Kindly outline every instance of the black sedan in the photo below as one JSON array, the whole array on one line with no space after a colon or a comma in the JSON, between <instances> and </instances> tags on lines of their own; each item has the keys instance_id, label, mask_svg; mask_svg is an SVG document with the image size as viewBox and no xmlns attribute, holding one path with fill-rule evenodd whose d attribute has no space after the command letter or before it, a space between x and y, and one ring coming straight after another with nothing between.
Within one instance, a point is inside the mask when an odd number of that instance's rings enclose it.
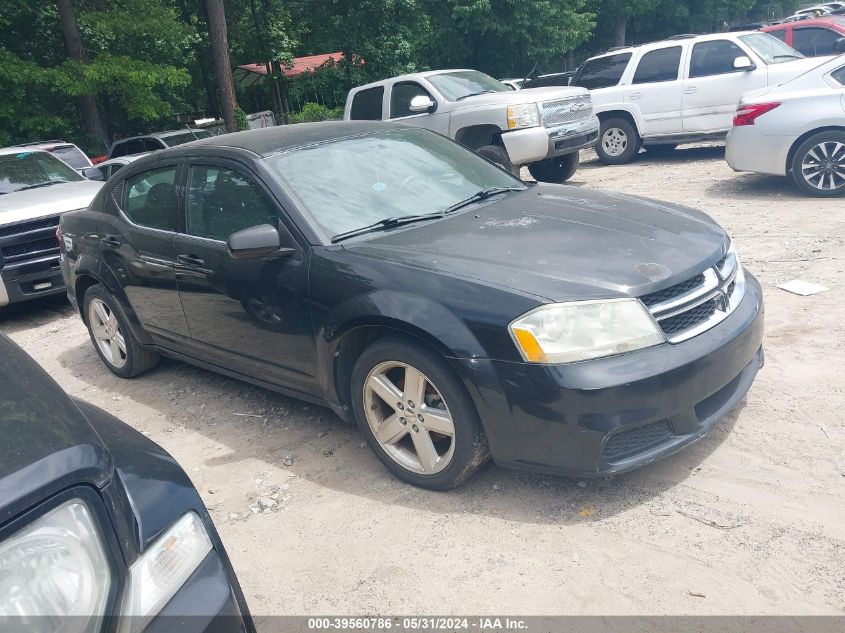
<instances>
[{"instance_id":1,"label":"black sedan","mask_svg":"<svg viewBox=\"0 0 845 633\"><path fill-rule=\"evenodd\" d=\"M763 305L760 285L743 268L726 232L704 213L646 199L555 185L528 185L453 142L429 131L379 123L347 122L293 126L219 136L159 152L132 163L108 181L88 209L63 215L59 231L64 275L71 301L77 305L98 353L110 371L127 378L153 368L161 353L332 408L340 417L356 420L376 455L397 477L419 486L443 490L464 481L491 456L499 465L579 475L620 473L669 454L703 436L747 392L762 362Z\"/></svg>"},{"instance_id":2,"label":"black sedan","mask_svg":"<svg viewBox=\"0 0 845 633\"><path fill-rule=\"evenodd\" d=\"M163 631L254 631L254 627L228 558L205 507L186 474L162 448L128 426L95 407L71 398L30 358L4 335L0 335L0 572L0 630L12 632L101 631L128 633Z\"/></svg>"}]
</instances>

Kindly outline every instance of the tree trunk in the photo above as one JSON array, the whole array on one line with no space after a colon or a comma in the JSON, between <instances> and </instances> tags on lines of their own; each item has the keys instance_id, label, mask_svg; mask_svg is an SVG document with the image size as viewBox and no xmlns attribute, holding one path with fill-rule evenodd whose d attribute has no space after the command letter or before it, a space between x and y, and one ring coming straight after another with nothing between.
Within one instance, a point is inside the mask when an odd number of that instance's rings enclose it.
<instances>
[{"instance_id":1,"label":"tree trunk","mask_svg":"<svg viewBox=\"0 0 845 633\"><path fill-rule=\"evenodd\" d=\"M236 104L233 79L231 72L225 11L223 0L206 0L209 32L217 79L219 96L223 119L227 131L234 132L240 130L235 114Z\"/></svg>"},{"instance_id":2,"label":"tree trunk","mask_svg":"<svg viewBox=\"0 0 845 633\"><path fill-rule=\"evenodd\" d=\"M614 41L616 46L625 46L626 42L626 30L628 17L625 8L620 8L616 16Z\"/></svg>"},{"instance_id":3,"label":"tree trunk","mask_svg":"<svg viewBox=\"0 0 845 633\"><path fill-rule=\"evenodd\" d=\"M81 38L72 5L72 0L55 0L60 18L65 44L69 59L84 64L86 60ZM91 95L83 95L78 98L79 106L83 124L86 134L102 143L108 148L108 137L105 131L98 109L95 97Z\"/></svg>"}]
</instances>

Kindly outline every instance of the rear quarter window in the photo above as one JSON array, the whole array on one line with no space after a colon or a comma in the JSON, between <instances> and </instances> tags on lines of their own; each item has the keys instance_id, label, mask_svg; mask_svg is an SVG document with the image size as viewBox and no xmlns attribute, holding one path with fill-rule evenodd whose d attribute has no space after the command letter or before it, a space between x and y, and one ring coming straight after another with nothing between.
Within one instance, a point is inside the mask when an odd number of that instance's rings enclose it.
<instances>
[{"instance_id":1,"label":"rear quarter window","mask_svg":"<svg viewBox=\"0 0 845 633\"><path fill-rule=\"evenodd\" d=\"M845 86L845 66L844 66L836 70L831 73L831 77L842 86Z\"/></svg>"},{"instance_id":2,"label":"rear quarter window","mask_svg":"<svg viewBox=\"0 0 845 633\"><path fill-rule=\"evenodd\" d=\"M355 120L382 120L384 88L382 85L357 92L353 98L350 110L350 119Z\"/></svg>"},{"instance_id":3,"label":"rear quarter window","mask_svg":"<svg viewBox=\"0 0 845 633\"><path fill-rule=\"evenodd\" d=\"M614 55L609 55L589 60L585 62L581 69L571 82L572 85L586 88L590 90L604 88L618 85L633 54L628 52Z\"/></svg>"}]
</instances>

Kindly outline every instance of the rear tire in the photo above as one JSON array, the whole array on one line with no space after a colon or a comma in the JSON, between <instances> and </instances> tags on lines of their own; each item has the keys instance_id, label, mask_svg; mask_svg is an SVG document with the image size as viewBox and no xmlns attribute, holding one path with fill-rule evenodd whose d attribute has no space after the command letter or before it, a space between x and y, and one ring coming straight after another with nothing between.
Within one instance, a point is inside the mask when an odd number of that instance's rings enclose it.
<instances>
[{"instance_id":1,"label":"rear tire","mask_svg":"<svg viewBox=\"0 0 845 633\"><path fill-rule=\"evenodd\" d=\"M528 169L534 179L541 182L545 182L562 184L571 178L576 172L580 163L580 152L578 151L562 156L544 160L529 164Z\"/></svg>"},{"instance_id":2,"label":"rear tire","mask_svg":"<svg viewBox=\"0 0 845 633\"><path fill-rule=\"evenodd\" d=\"M496 164L519 178L520 167L513 165L505 148L498 145L488 145L480 148L476 151L479 155Z\"/></svg>"},{"instance_id":3,"label":"rear tire","mask_svg":"<svg viewBox=\"0 0 845 633\"><path fill-rule=\"evenodd\" d=\"M489 448L476 409L461 381L444 359L423 345L403 338L389 338L378 341L363 351L353 368L351 380L351 398L356 420L371 449L388 470L406 483L433 490L446 490L459 485L471 477L489 458Z\"/></svg>"},{"instance_id":4,"label":"rear tire","mask_svg":"<svg viewBox=\"0 0 845 633\"><path fill-rule=\"evenodd\" d=\"M602 121L600 130L599 139L595 149L600 161L606 165L617 165L629 163L639 152L641 142L637 130L626 118L611 118Z\"/></svg>"},{"instance_id":5,"label":"rear tire","mask_svg":"<svg viewBox=\"0 0 845 633\"><path fill-rule=\"evenodd\" d=\"M791 166L793 179L799 189L807 194L818 197L833 197L845 194L845 132L830 130L818 133L805 140L795 151Z\"/></svg>"},{"instance_id":6,"label":"rear tire","mask_svg":"<svg viewBox=\"0 0 845 633\"><path fill-rule=\"evenodd\" d=\"M83 312L92 342L96 351L109 370L116 375L127 379L148 371L157 365L160 360L159 354L146 348L139 343L129 327L127 318L118 301L101 285L97 284L89 288L85 293L83 300Z\"/></svg>"}]
</instances>

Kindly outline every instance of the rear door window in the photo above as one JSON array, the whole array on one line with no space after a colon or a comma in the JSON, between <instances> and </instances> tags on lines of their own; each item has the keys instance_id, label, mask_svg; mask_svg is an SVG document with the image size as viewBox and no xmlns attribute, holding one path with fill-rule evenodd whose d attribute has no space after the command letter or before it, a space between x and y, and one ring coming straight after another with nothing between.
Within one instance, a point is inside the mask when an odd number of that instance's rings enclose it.
<instances>
[{"instance_id":1,"label":"rear door window","mask_svg":"<svg viewBox=\"0 0 845 633\"><path fill-rule=\"evenodd\" d=\"M640 84L673 81L678 80L682 50L682 46L672 46L651 51L643 55L637 67L633 80L633 84Z\"/></svg>"},{"instance_id":2,"label":"rear door window","mask_svg":"<svg viewBox=\"0 0 845 633\"><path fill-rule=\"evenodd\" d=\"M350 111L350 118L353 120L382 120L383 108L384 86L378 86L357 92L353 98Z\"/></svg>"},{"instance_id":3,"label":"rear door window","mask_svg":"<svg viewBox=\"0 0 845 633\"><path fill-rule=\"evenodd\" d=\"M795 27L793 31L793 48L797 50L806 56L811 57L836 54L835 45L838 39L845 36L828 29L816 27Z\"/></svg>"},{"instance_id":4,"label":"rear door window","mask_svg":"<svg viewBox=\"0 0 845 633\"><path fill-rule=\"evenodd\" d=\"M113 146L111 151L109 155L110 158L126 156L127 152L127 146L126 142L116 142Z\"/></svg>"},{"instance_id":5,"label":"rear door window","mask_svg":"<svg viewBox=\"0 0 845 633\"><path fill-rule=\"evenodd\" d=\"M147 171L127 178L124 184L125 198L123 210L132 222L140 226L170 231L175 231L177 226L177 203L176 184L177 165L172 165Z\"/></svg>"},{"instance_id":6,"label":"rear door window","mask_svg":"<svg viewBox=\"0 0 845 633\"><path fill-rule=\"evenodd\" d=\"M590 90L604 88L618 85L633 54L628 52L614 55L609 55L589 60L585 63L572 81L572 85L586 88Z\"/></svg>"},{"instance_id":7,"label":"rear door window","mask_svg":"<svg viewBox=\"0 0 845 633\"><path fill-rule=\"evenodd\" d=\"M690 64L690 78L704 77L737 72L744 72L734 68L734 62L737 57L747 56L746 52L734 43L728 40L715 40L696 43L693 47Z\"/></svg>"}]
</instances>

